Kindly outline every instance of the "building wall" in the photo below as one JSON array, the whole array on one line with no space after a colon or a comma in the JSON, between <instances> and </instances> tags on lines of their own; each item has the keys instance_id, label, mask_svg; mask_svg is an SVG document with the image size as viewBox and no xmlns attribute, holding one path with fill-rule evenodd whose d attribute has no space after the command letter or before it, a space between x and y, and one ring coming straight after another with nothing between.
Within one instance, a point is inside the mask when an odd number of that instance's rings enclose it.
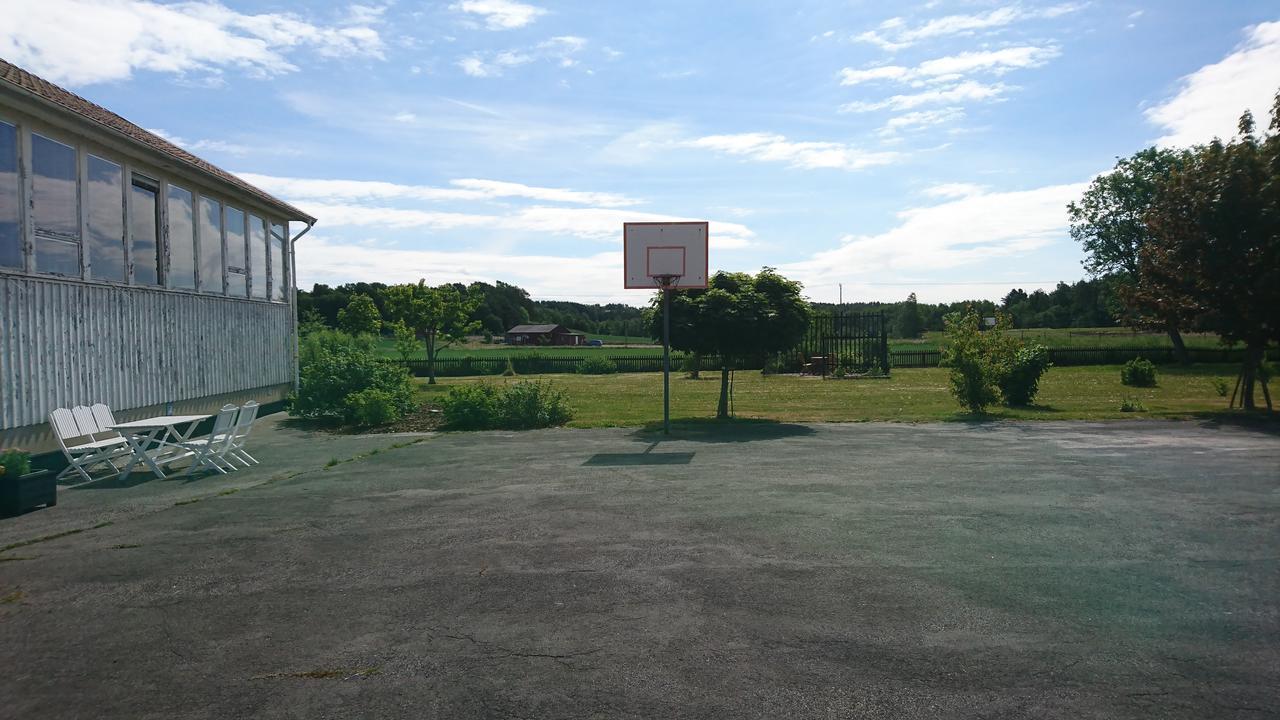
<instances>
[{"instance_id":1,"label":"building wall","mask_svg":"<svg viewBox=\"0 0 1280 720\"><path fill-rule=\"evenodd\" d=\"M48 413L54 408L102 402L125 414L132 409L163 408L169 403L192 410L217 408L224 397L252 397L266 403L283 397L294 383L292 306L147 288L88 284L53 278L0 274L0 446L19 445L35 451L53 449L46 430Z\"/></svg>"}]
</instances>

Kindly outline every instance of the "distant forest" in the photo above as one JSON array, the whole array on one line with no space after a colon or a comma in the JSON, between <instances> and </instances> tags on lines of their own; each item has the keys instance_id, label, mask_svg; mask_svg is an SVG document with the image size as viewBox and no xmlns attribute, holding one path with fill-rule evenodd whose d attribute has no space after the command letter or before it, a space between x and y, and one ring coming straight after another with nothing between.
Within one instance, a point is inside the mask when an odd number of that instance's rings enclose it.
<instances>
[{"instance_id":1,"label":"distant forest","mask_svg":"<svg viewBox=\"0 0 1280 720\"><path fill-rule=\"evenodd\" d=\"M845 312L886 312L894 337L916 337L926 330L943 330L943 316L972 305L985 315L999 309L1010 314L1017 328L1109 327L1118 324L1118 316L1108 280L1101 278L1068 283L1060 282L1053 291L1012 289L999 303L986 300L975 300L936 304L916 302L914 293L900 302L850 302L843 305ZM455 284L461 290L470 290L484 298L471 318L480 322L484 330L498 336L519 323L560 324L574 330L597 335L644 335L643 309L616 303L602 305L550 300L532 300L527 291L517 286L499 281L492 285L487 283ZM299 310L302 315L320 320L330 326L336 326L338 311L346 306L352 296L361 293L368 295L383 313L387 285L380 283L351 283L333 287L317 283L310 292L299 290ZM815 312L828 312L839 307L834 304L814 303Z\"/></svg>"}]
</instances>

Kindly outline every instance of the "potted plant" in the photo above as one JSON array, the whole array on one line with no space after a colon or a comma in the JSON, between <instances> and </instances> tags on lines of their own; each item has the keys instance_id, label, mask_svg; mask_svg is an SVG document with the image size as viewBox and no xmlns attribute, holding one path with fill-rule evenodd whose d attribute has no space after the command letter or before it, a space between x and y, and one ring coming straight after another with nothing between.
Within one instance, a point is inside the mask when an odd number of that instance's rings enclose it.
<instances>
[{"instance_id":1,"label":"potted plant","mask_svg":"<svg viewBox=\"0 0 1280 720\"><path fill-rule=\"evenodd\" d=\"M47 470L30 471L30 454L18 449L0 450L0 514L7 515L18 514L42 505L50 507L56 505L56 486L55 477Z\"/></svg>"}]
</instances>

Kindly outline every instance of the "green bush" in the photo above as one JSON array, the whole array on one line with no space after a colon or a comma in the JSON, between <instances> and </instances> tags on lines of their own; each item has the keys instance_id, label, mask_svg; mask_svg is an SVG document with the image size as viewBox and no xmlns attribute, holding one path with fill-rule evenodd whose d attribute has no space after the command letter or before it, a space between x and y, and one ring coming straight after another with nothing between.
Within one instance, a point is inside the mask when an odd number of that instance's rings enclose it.
<instances>
[{"instance_id":1,"label":"green bush","mask_svg":"<svg viewBox=\"0 0 1280 720\"><path fill-rule=\"evenodd\" d=\"M985 331L979 330L980 317L971 309L966 312L951 313L944 318L947 341L941 349L942 365L949 368L949 383L952 394L963 407L973 413L983 413L986 407L998 401L997 370L993 362L992 339L989 335L997 330Z\"/></svg>"},{"instance_id":2,"label":"green bush","mask_svg":"<svg viewBox=\"0 0 1280 720\"><path fill-rule=\"evenodd\" d=\"M328 420L337 423L366 425L392 423L415 406L414 388L406 368L379 361L374 354L372 340L367 337L353 337L340 332L329 330L315 332L303 339L300 355L300 387L291 399L291 412L303 418Z\"/></svg>"},{"instance_id":3,"label":"green bush","mask_svg":"<svg viewBox=\"0 0 1280 720\"><path fill-rule=\"evenodd\" d=\"M1012 357L1004 360L997 369L997 383L1006 405L1016 407L1030 405L1038 391L1039 382L1044 373L1052 366L1047 348L1042 345L1020 347L1013 351Z\"/></svg>"},{"instance_id":4,"label":"green bush","mask_svg":"<svg viewBox=\"0 0 1280 720\"><path fill-rule=\"evenodd\" d=\"M1136 398L1127 397L1123 399L1119 409L1123 412L1146 412L1147 408Z\"/></svg>"},{"instance_id":5,"label":"green bush","mask_svg":"<svg viewBox=\"0 0 1280 720\"><path fill-rule=\"evenodd\" d=\"M0 476L11 476L15 477L27 474L30 470L30 454L25 451L16 449L0 451Z\"/></svg>"},{"instance_id":6,"label":"green bush","mask_svg":"<svg viewBox=\"0 0 1280 720\"><path fill-rule=\"evenodd\" d=\"M1214 378L1212 381L1213 386L1216 393L1219 397L1226 397L1231 388L1231 386L1227 380L1223 378Z\"/></svg>"},{"instance_id":7,"label":"green bush","mask_svg":"<svg viewBox=\"0 0 1280 720\"><path fill-rule=\"evenodd\" d=\"M477 430L493 428L495 423L498 391L496 387L485 382L471 384L459 385L452 388L440 403L446 426L452 429L463 430Z\"/></svg>"},{"instance_id":8,"label":"green bush","mask_svg":"<svg viewBox=\"0 0 1280 720\"><path fill-rule=\"evenodd\" d=\"M446 428L458 430L504 429L517 430L559 426L569 421L572 416L564 392L549 383L530 381L519 381L508 385L497 386L482 382L454 387L440 402Z\"/></svg>"},{"instance_id":9,"label":"green bush","mask_svg":"<svg viewBox=\"0 0 1280 720\"><path fill-rule=\"evenodd\" d=\"M585 358L579 363L577 371L580 374L592 375L613 374L618 372L618 366L613 360L607 357L599 356L590 356Z\"/></svg>"},{"instance_id":10,"label":"green bush","mask_svg":"<svg viewBox=\"0 0 1280 720\"><path fill-rule=\"evenodd\" d=\"M1157 382L1157 373L1155 365L1147 359L1139 357L1126 363L1121 369L1121 380L1123 385L1137 387L1154 387Z\"/></svg>"}]
</instances>

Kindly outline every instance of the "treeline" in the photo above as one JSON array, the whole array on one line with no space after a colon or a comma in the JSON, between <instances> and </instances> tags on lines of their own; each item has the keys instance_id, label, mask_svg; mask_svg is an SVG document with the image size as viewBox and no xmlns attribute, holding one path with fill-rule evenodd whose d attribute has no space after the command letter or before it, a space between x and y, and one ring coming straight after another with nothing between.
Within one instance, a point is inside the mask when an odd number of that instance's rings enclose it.
<instances>
[{"instance_id":1,"label":"treeline","mask_svg":"<svg viewBox=\"0 0 1280 720\"><path fill-rule=\"evenodd\" d=\"M622 304L586 304L562 301L534 301L523 288L499 281L494 284L477 282L466 285L459 283L452 284L459 292L473 294L481 299L470 319L479 323L483 331L499 336L513 326L524 324L559 324L581 332L605 335L640 335L643 331L642 309ZM298 302L300 315L336 328L339 311L346 307L354 295L361 294L369 296L384 317L388 316L386 305L387 284L358 282L335 286L316 284L310 292L299 289Z\"/></svg>"},{"instance_id":2,"label":"treeline","mask_svg":"<svg viewBox=\"0 0 1280 720\"><path fill-rule=\"evenodd\" d=\"M913 292L905 301L891 303L873 302L844 303L843 312L885 312L892 337L907 338L918 337L923 331L942 331L946 315L972 307L984 316L991 316L998 310L1010 315L1016 328L1110 327L1118 324L1115 295L1109 278L1098 278L1069 283L1061 282L1050 292L1038 289L1029 292L1015 287L998 302L987 300L971 300L935 304L918 302ZM814 309L819 312L830 312L841 306L815 302Z\"/></svg>"}]
</instances>

